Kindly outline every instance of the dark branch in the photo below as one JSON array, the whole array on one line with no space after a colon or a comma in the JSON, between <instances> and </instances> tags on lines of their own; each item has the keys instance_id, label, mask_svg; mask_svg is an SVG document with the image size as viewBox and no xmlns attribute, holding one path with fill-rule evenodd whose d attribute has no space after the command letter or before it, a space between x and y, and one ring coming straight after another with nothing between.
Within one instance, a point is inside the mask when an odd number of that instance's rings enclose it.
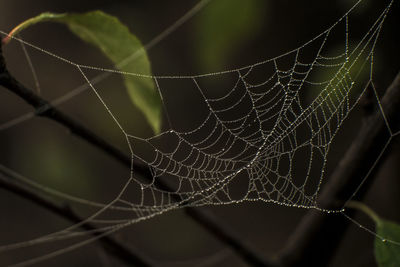
<instances>
[{"instance_id":1,"label":"dark branch","mask_svg":"<svg viewBox=\"0 0 400 267\"><path fill-rule=\"evenodd\" d=\"M0 169L0 187L36 204L69 221L76 224L80 223L84 220L77 215L69 208L65 206L63 207L55 204L49 200L43 197L33 190L32 189L17 182L13 176L13 174ZM105 236L98 239L108 253L112 255L129 265L133 264L136 266L153 266L150 262L141 255L137 255L137 252L134 252L129 248L111 236ZM83 223L80 227L87 231L92 231L92 236L97 236L102 233L94 230L98 229L93 225L89 223Z\"/></svg>"},{"instance_id":2,"label":"dark branch","mask_svg":"<svg viewBox=\"0 0 400 267\"><path fill-rule=\"evenodd\" d=\"M75 121L42 98L16 80L7 70L5 61L2 54L1 45L0 48L0 85L17 95L30 105L34 107L38 116L46 117L62 125L70 130L75 135L96 147L126 166L130 167L131 162L131 158L82 125ZM233 233L228 233L224 226L219 223L215 218L211 219L210 215L206 214L201 210L193 208L185 208L186 214L197 222L220 241L231 248L248 263L254 266L270 266L271 264L267 263L263 257L254 252L241 242L239 237L233 235ZM135 172L151 182L152 178L148 168L135 161L133 167ZM167 191L173 191L168 185L157 180L156 186L160 189ZM180 201L179 195L173 195L175 201Z\"/></svg>"},{"instance_id":3,"label":"dark branch","mask_svg":"<svg viewBox=\"0 0 400 267\"><path fill-rule=\"evenodd\" d=\"M381 154L385 148L386 144L392 140L393 134L400 130L400 72L387 90L381 102L382 107L390 126L391 132L388 128L379 109L365 121L357 136L330 178L318 200L320 206L327 209L341 209L363 181L367 175L373 176L373 172L369 174L370 170L376 161L383 162ZM297 227L294 233L288 242L286 248L282 251L280 259L281 263L286 266L325 266L333 255L333 251L337 248L350 221L341 215L334 215L324 214L318 211L312 210L307 213ZM367 180L360 191L357 195L358 198L362 198L362 196L367 190L369 183L372 179ZM376 171L378 166L374 166L374 171ZM346 215L351 213L346 211Z\"/></svg>"}]
</instances>

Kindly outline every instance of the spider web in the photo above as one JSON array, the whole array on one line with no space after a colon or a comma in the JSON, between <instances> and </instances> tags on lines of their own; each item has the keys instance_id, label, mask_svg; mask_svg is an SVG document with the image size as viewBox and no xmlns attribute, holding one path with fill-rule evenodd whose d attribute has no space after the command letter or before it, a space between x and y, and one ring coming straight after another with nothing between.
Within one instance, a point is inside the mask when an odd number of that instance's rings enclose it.
<instances>
[{"instance_id":1,"label":"spider web","mask_svg":"<svg viewBox=\"0 0 400 267\"><path fill-rule=\"evenodd\" d=\"M276 57L236 69L199 75L153 76L126 72L75 63L17 38L19 42L67 63L76 68L93 91L125 137L132 159L132 166L129 179L114 200L107 204L99 203L67 195L34 182L16 173L20 180L48 193L82 204L95 207L100 209L83 221L59 232L28 241L0 247L0 253L47 242L88 235L91 231L79 231L78 227L87 222L94 222L105 226L95 230L99 235L65 248L22 263L18 266L25 266L69 251L132 224L177 208L238 203L245 201L264 201L292 207L311 208L326 212L342 212L344 209L330 210L318 206L317 199L324 177L329 150L336 134L367 88L372 88L376 94L372 77L374 48L392 2L387 6L375 22L357 43L350 42L349 18L361 0L325 31L298 48ZM163 101L168 127L158 135L148 138L140 137L128 132L88 76L88 71L134 76L140 79L149 79L155 84ZM179 117L169 103L169 98L165 96L171 86L198 94L198 117L194 118L190 128L180 125ZM133 160L137 160L150 169L151 179L145 181L134 172ZM129 213L124 219L102 219L102 213L113 210ZM343 38L342 46L333 53L331 41L339 37ZM183 106L181 112L191 113L192 106ZM218 85L218 90L208 88L210 84ZM0 129L8 128L11 123L5 123ZM310 91L317 93L312 97L308 96ZM135 202L131 192L135 192Z\"/></svg>"},{"instance_id":2,"label":"spider web","mask_svg":"<svg viewBox=\"0 0 400 267\"><path fill-rule=\"evenodd\" d=\"M150 76L75 64L83 76L125 136L133 158L137 158L149 167L152 174L152 181L148 183L139 182L135 177L133 169L131 177L141 189L142 200L138 207L140 211L149 207L162 210L166 208L176 207L234 203L250 200L260 200L289 206L322 209L317 205L316 200L323 177L330 145L341 125L358 101L363 92L372 81L371 75L364 79L360 78L362 70L366 68L372 74L373 51L389 6L354 48L349 50L348 13L320 35L296 49L278 57L233 70L192 76ZM151 138L143 138L127 133L98 91L90 82L85 73L86 69L113 72L153 80L162 95L164 82L173 80L174 86L187 90L195 89L203 102L204 117L194 128L182 130L175 126L168 113L168 105L165 99L164 104L170 128ZM223 95L218 97L210 97L206 88L207 80L231 80L233 85L227 89ZM324 55L332 33L337 35L337 31L342 32L345 40L341 53L333 55ZM247 181L246 189L243 195L235 198L230 186L238 180ZM307 165L305 175L296 175L296 157L306 158ZM317 90L318 94L310 103L302 103L304 90ZM330 72L329 79L320 81L315 79L312 74L321 70ZM161 190L156 186L159 181L167 183L173 190ZM361 87L357 96L351 99L350 94L357 86ZM303 56L303 51L311 49L315 51L312 57ZM146 153L136 152L136 147L145 147ZM259 73L264 73L262 80L255 80L252 76L259 78ZM343 210L324 210L328 212L338 212ZM184 111L191 107L185 106Z\"/></svg>"}]
</instances>

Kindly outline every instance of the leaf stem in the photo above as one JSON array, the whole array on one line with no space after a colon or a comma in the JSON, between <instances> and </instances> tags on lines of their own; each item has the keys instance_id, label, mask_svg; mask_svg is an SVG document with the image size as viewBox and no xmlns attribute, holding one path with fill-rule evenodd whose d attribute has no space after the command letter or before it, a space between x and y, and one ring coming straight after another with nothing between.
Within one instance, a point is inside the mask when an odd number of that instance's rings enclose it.
<instances>
[{"instance_id":1,"label":"leaf stem","mask_svg":"<svg viewBox=\"0 0 400 267\"><path fill-rule=\"evenodd\" d=\"M375 212L369 207L365 204L361 202L357 201L349 201L346 205L346 207L359 210L363 212L371 218L376 224L380 224L381 222L381 220L377 213Z\"/></svg>"}]
</instances>

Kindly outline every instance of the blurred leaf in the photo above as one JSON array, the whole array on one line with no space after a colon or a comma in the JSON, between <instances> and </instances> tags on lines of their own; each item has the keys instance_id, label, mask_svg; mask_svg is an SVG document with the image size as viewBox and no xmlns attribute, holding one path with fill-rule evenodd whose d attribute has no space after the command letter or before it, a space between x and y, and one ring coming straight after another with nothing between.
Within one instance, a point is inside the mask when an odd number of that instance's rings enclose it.
<instances>
[{"instance_id":1,"label":"blurred leaf","mask_svg":"<svg viewBox=\"0 0 400 267\"><path fill-rule=\"evenodd\" d=\"M261 28L266 1L250 0L243 1L241 0L218 0L210 3L200 14L197 23L198 39L199 41L197 45L199 61L202 67L206 69L221 69L225 64L227 59L231 57L241 45L253 37Z\"/></svg>"},{"instance_id":2,"label":"blurred leaf","mask_svg":"<svg viewBox=\"0 0 400 267\"><path fill-rule=\"evenodd\" d=\"M378 235L385 239L383 242L382 239L378 238L375 239L375 255L378 266L383 267L394 266L400 266L400 244L395 244L385 240L400 240L400 225L390 221L380 219L376 225L376 231Z\"/></svg>"},{"instance_id":3,"label":"blurred leaf","mask_svg":"<svg viewBox=\"0 0 400 267\"><path fill-rule=\"evenodd\" d=\"M77 148L65 144L65 136L54 134L41 128L37 133L32 133L32 136L39 137L40 141L31 141L36 139L34 138L30 139L25 136L23 132L16 134L14 138L13 150L10 154L10 160L23 172L27 173L36 182L46 187L60 191L64 193L89 199L95 196L97 188L92 181L98 181L98 176L94 173L98 166L96 162L88 161L87 163L81 156L83 151L81 147ZM27 155L30 155L26 157L21 157L21 150Z\"/></svg>"},{"instance_id":4,"label":"blurred leaf","mask_svg":"<svg viewBox=\"0 0 400 267\"><path fill-rule=\"evenodd\" d=\"M65 13L61 14L44 13L22 23L10 32L9 36L3 40L4 43L8 42L11 36L36 23L48 21L66 24L72 32L83 40L99 48L115 65L120 71L139 73L145 75L151 75L151 68L149 60L145 51L141 51L137 58L129 62L125 60L134 53L144 48L141 43L134 35L130 33L129 29L116 18L100 11L94 11L82 14ZM161 126L161 100L152 79L128 75L124 75L124 82L132 101L145 115L155 133L159 133Z\"/></svg>"}]
</instances>

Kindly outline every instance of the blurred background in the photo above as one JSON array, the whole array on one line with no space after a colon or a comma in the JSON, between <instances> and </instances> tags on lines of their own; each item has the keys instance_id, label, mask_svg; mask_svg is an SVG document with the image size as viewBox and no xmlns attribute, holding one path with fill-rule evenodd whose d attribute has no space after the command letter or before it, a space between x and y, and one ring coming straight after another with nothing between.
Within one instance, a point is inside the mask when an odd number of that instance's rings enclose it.
<instances>
[{"instance_id":1,"label":"blurred background","mask_svg":"<svg viewBox=\"0 0 400 267\"><path fill-rule=\"evenodd\" d=\"M356 2L351 0L327 1L213 0L190 20L148 52L154 75L181 75L213 72L247 65L276 56L300 46L329 27ZM129 174L129 170L97 149L72 135L64 128L47 119L36 117L0 132L0 163L39 183L72 195L101 202L111 201L121 189ZM116 233L117 237L161 266L248 266L238 256L178 210L137 223ZM159 1L111 1L101 0L95 1L1 0L0 5L0 30L8 32L22 21L46 11L57 12L83 12L98 9L117 17L145 44L187 12L197 1L181 0ZM233 205L202 207L217 216L221 223L239 235L242 241L267 258L272 257L283 248L288 238L307 210L286 207L260 202L252 202ZM71 223L11 193L0 189L0 245L24 241L62 229ZM43 23L22 31L21 38L61 56L82 64L112 68L111 63L97 50L82 42L61 25ZM400 222L399 148L398 140L393 139L390 152L376 176L367 178L371 184L364 202L383 217ZM88 90L59 106L59 108L128 154L128 148L122 135L92 92ZM374 63L374 79L377 90L381 96L400 69L399 52L400 36L398 32L400 5L395 2L387 18L377 45ZM57 99L85 82L75 67L28 48L41 88L40 96L48 100ZM144 117L130 102L124 89L121 77L113 74L97 87L128 131L136 136L149 137L152 132ZM373 236L351 224L330 266L375 266L373 251ZM111 257L95 242L82 248L41 263L36 266L124 266L120 262ZM326 177L333 171L366 116L366 109L363 101L343 126L334 142L327 166ZM364 0L350 17L350 38L356 40L363 36L389 1ZM36 88L30 69L19 42L11 42L3 51L10 71L17 79L30 88ZM0 88L0 125L33 110L27 104L4 88ZM52 243L0 254L0 265L5 266L33 256L44 255L54 248ZM173 104L196 100L188 93L181 92L176 88L165 95ZM356 219L369 228L374 227L370 219L360 213ZM184 121L196 118L196 111L191 110L179 118ZM69 204L78 213L85 217L91 210ZM332 49L343 46L343 39L331 42ZM87 73L91 78L101 73L94 71ZM56 245L62 248L67 242ZM53 200L64 205L58 198ZM315 93L309 92L311 98Z\"/></svg>"}]
</instances>

